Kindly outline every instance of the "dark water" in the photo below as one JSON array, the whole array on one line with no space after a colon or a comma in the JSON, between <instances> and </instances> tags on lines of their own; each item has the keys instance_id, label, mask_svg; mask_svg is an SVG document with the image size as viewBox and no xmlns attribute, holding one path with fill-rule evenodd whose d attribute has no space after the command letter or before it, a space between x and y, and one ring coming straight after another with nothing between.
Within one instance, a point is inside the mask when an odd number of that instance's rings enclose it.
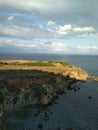
<instances>
[{"instance_id":1,"label":"dark water","mask_svg":"<svg viewBox=\"0 0 98 130\"><path fill-rule=\"evenodd\" d=\"M67 94L59 95L59 97L54 105L44 108L33 109L28 107L28 108L23 109L21 112L18 112L14 114L9 118L5 124L5 130L39 130L38 126L39 124L43 124L43 130L54 130L58 128L59 126L62 130L66 130L68 128L73 128L73 130L98 130L98 82L88 81L85 83L83 83L79 84L80 88L80 90L78 91L68 91ZM83 69L84 69L89 73L98 76L98 56L92 55L94 56L86 55L59 55L53 54L55 55L49 54L11 54L7 55L3 54L0 54L0 59L18 59L37 60L60 60L67 61L72 64L80 67ZM45 111L48 114L49 120L46 121L43 119ZM88 96L91 96L92 98L93 99L89 99ZM39 114L36 116L34 116L36 112L37 113Z\"/></svg>"}]
</instances>

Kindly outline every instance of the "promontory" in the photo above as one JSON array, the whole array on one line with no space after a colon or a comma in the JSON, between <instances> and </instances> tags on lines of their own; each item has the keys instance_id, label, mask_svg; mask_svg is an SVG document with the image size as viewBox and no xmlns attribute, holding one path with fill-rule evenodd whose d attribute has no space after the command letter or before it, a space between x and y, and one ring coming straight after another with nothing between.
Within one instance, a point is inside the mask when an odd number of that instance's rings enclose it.
<instances>
[{"instance_id":1,"label":"promontory","mask_svg":"<svg viewBox=\"0 0 98 130\"><path fill-rule=\"evenodd\" d=\"M31 105L34 107L37 105L47 105L51 103L59 93L61 93L65 91L65 89L77 89L73 87L76 82L79 81L85 81L90 77L87 72L86 72L78 67L69 64L69 63L61 61L37 61L17 60L1 60L0 63L0 123L2 123L2 121L5 117L11 113L20 109L25 106Z\"/></svg>"}]
</instances>

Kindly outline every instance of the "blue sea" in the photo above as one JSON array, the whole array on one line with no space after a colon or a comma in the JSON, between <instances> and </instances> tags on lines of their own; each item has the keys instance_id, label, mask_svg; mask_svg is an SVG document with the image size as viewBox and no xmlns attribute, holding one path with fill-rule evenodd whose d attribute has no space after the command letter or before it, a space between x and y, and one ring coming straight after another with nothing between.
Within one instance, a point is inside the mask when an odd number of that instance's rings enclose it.
<instances>
[{"instance_id":1,"label":"blue sea","mask_svg":"<svg viewBox=\"0 0 98 130\"><path fill-rule=\"evenodd\" d=\"M59 95L59 96L58 100L57 98L54 104L47 107L42 108L33 108L27 107L22 109L22 111L14 113L5 123L4 130L69 130L67 129L76 130L98 130L98 82L90 81L89 80L86 82L80 83L77 85L81 88L80 89L79 91L73 91L75 90L68 91L67 89L67 94L65 94ZM66 61L83 69L89 73L89 74L98 76L98 55L76 55L56 54L35 54L27 53L29 54L23 53L18 53L14 54L8 53L0 53L0 60L16 59L31 60L41 60L45 61L52 60ZM46 112L50 120L47 120L47 121L43 119L43 116ZM92 99L87 98L91 95ZM42 128L38 128L41 124Z\"/></svg>"}]
</instances>

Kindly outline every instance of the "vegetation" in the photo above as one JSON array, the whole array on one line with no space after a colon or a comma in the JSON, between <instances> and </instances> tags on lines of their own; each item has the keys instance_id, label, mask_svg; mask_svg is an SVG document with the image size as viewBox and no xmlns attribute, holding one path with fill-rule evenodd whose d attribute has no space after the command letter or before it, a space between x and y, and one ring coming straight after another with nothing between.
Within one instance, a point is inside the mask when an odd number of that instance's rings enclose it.
<instances>
[{"instance_id":1,"label":"vegetation","mask_svg":"<svg viewBox=\"0 0 98 130\"><path fill-rule=\"evenodd\" d=\"M69 63L64 61L56 61L56 63L60 63L61 65L65 66L69 65Z\"/></svg>"},{"instance_id":2,"label":"vegetation","mask_svg":"<svg viewBox=\"0 0 98 130\"><path fill-rule=\"evenodd\" d=\"M0 65L7 65L9 63L4 62L0 62Z\"/></svg>"},{"instance_id":3,"label":"vegetation","mask_svg":"<svg viewBox=\"0 0 98 130\"><path fill-rule=\"evenodd\" d=\"M55 65L53 63L47 62L43 62L39 61L37 62L32 62L24 63L24 65L33 66L46 66L53 67Z\"/></svg>"},{"instance_id":4,"label":"vegetation","mask_svg":"<svg viewBox=\"0 0 98 130\"><path fill-rule=\"evenodd\" d=\"M69 68L72 68L74 66L70 65L69 64Z\"/></svg>"},{"instance_id":5,"label":"vegetation","mask_svg":"<svg viewBox=\"0 0 98 130\"><path fill-rule=\"evenodd\" d=\"M72 64L71 66L68 62L64 61L53 61L49 60L48 63L59 63L64 66L70 66L68 67L72 68Z\"/></svg>"},{"instance_id":6,"label":"vegetation","mask_svg":"<svg viewBox=\"0 0 98 130\"><path fill-rule=\"evenodd\" d=\"M53 67L56 65L53 63L59 63L63 66L67 66L71 67L73 66L68 63L69 62L61 61L54 61L50 60L48 61L35 61L37 62L33 61L26 61L28 62L22 61L13 61L11 62L7 61L9 62L2 61L1 60L0 65L20 65L33 66L42 66Z\"/></svg>"}]
</instances>

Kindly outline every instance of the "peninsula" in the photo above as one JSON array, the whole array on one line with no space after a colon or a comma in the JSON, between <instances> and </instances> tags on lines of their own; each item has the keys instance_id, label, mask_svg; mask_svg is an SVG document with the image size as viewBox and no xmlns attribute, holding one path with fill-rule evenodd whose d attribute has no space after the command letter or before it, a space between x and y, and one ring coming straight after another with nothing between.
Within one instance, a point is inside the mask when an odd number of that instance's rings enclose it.
<instances>
[{"instance_id":1,"label":"peninsula","mask_svg":"<svg viewBox=\"0 0 98 130\"><path fill-rule=\"evenodd\" d=\"M17 60L2 60L4 61L0 61L0 124L2 124L2 121L11 113L15 111L19 110L23 107L30 105L32 105L32 107L35 107L37 105L47 105L54 101L55 98L57 97L58 93L61 93L65 91L65 89L72 89L76 90L77 89L75 85L73 85L77 83L77 81L85 81L90 77L88 73L78 67L68 64L70 63L59 61L35 61ZM93 79L95 78L94 76Z\"/></svg>"}]
</instances>

